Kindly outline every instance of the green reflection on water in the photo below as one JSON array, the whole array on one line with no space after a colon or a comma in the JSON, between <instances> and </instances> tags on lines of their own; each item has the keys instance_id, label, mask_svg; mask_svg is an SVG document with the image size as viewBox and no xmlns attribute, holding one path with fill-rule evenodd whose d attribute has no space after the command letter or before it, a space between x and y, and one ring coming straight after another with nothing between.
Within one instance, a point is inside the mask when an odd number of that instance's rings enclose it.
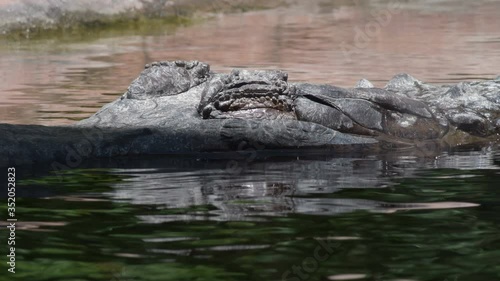
<instances>
[{"instance_id":1,"label":"green reflection on water","mask_svg":"<svg viewBox=\"0 0 500 281\"><path fill-rule=\"evenodd\" d=\"M397 203L457 201L478 203L480 207L427 210L401 210L389 213L361 210L333 215L315 215L296 213L278 213L274 216L256 216L255 220L229 221L219 220L215 212L222 210L211 204L198 204L183 208L149 204L139 204L111 198L110 193L123 187L131 177L111 169L90 169L67 171L62 182L53 176L23 181L19 188L50 189L51 194L42 198L19 197L17 204L20 221L17 236L18 243L16 277L21 280L279 280L289 271L288 280L325 280L329 276L341 274L359 274L367 276L363 280L498 280L500 276L500 256L499 191L497 185L500 176L497 170L465 170L441 169L420 171L416 177L396 180L390 188L346 189L335 193L306 195L317 198L355 198ZM317 247L328 258L311 264ZM170 220L156 222L142 219L146 217L156 218L168 216ZM23 229L22 222L31 222L34 227ZM241 200L238 204L255 204L254 200ZM6 213L5 206L0 206L0 212ZM329 245L330 252L324 247L325 243ZM164 188L169 188L167 178Z\"/></svg>"}]
</instances>

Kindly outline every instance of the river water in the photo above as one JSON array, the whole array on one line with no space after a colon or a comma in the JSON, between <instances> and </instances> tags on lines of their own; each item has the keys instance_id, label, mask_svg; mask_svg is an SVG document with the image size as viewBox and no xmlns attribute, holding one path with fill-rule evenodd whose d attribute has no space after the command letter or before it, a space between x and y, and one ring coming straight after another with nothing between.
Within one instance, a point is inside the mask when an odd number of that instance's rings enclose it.
<instances>
[{"instance_id":1,"label":"river water","mask_svg":"<svg viewBox=\"0 0 500 281\"><path fill-rule=\"evenodd\" d=\"M497 147L464 147L440 153L400 151L382 154L356 153L333 155L317 152L274 155L246 152L236 159L214 156L207 158L165 156L83 162L79 168L56 174L47 167L17 167L17 276L19 280L404 280L500 280L500 155ZM235 67L283 69L289 72L290 80L352 86L361 78L367 78L380 87L398 72L407 72L426 82L441 83L495 78L500 72L500 1L423 1L401 2L375 1L320 1L304 2L277 9L215 16L211 19L186 26L118 33L101 32L24 41L2 41L0 48L0 120L8 123L55 125L68 124L89 116L105 104L120 96L146 63L157 60L197 59L210 63L214 71L228 71ZM5 204L0 206L0 212L7 213Z\"/></svg>"}]
</instances>

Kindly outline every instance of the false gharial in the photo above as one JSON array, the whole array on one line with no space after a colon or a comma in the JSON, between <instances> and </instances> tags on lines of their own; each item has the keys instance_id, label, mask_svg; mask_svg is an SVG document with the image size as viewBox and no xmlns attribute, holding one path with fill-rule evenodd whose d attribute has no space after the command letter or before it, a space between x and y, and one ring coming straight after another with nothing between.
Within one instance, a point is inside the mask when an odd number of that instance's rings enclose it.
<instances>
[{"instance_id":1,"label":"false gharial","mask_svg":"<svg viewBox=\"0 0 500 281\"><path fill-rule=\"evenodd\" d=\"M354 88L343 88L324 84L290 83L286 72L278 70L235 70L227 74L212 73L208 64L196 61L153 62L134 80L122 96L105 106L92 116L69 126L52 126L0 124L2 135L0 142L1 165L40 163L49 161L78 162L80 158L107 157L150 154L182 154L236 151L251 147L257 150L290 150L315 148L328 150L371 149L378 150L426 146L431 143L433 147L452 147L473 143L498 143L500 130L500 79L474 82L462 82L455 85L433 85L424 83L407 74L395 75L384 88L377 88L363 78Z\"/></svg>"}]
</instances>

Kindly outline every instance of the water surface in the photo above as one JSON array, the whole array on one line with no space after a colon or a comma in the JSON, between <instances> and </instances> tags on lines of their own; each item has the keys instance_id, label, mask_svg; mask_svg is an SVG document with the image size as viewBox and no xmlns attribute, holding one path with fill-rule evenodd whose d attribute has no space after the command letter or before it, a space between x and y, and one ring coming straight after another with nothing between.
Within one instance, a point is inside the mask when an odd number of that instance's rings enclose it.
<instances>
[{"instance_id":1,"label":"water surface","mask_svg":"<svg viewBox=\"0 0 500 281\"><path fill-rule=\"evenodd\" d=\"M57 174L49 166L17 167L17 267L16 280L380 280L456 281L500 280L500 192L500 157L497 147L463 148L445 152L417 151L398 151L382 154L359 153L334 155L323 152L298 152L291 155L255 155L251 151L230 159L220 154L209 158L160 156L85 162L76 169ZM197 59L210 63L215 71L228 71L234 67L283 69L289 72L290 80L350 86L364 76L380 87L396 73L407 72L426 82L441 83L493 78L500 74L500 1L413 1L400 10L390 10L391 1L315 1L305 2L278 9L217 16L202 23L174 28L117 34L101 33L26 41L1 41L0 50L0 121L10 123L55 125L68 124L89 116L105 104L120 96L146 63L156 60ZM389 12L390 18L365 41L359 41L358 31L377 23L377 16ZM5 214L7 206L3 203L0 213Z\"/></svg>"},{"instance_id":2,"label":"water surface","mask_svg":"<svg viewBox=\"0 0 500 281\"><path fill-rule=\"evenodd\" d=\"M160 60L200 60L210 63L214 71L228 71L235 67L282 69L288 71L290 80L332 84L342 86L353 86L360 78L367 78L382 87L396 73L407 72L426 82L449 83L465 80L490 79L499 75L500 55L500 1L414 1L410 4L398 1L308 1L278 9L217 16L201 23L173 29L144 28L134 32L113 33L101 32L63 36L59 38L19 41L2 41L0 47L0 118L1 122L49 125L68 124L89 116L102 106L121 95L148 62Z\"/></svg>"},{"instance_id":3,"label":"water surface","mask_svg":"<svg viewBox=\"0 0 500 281\"><path fill-rule=\"evenodd\" d=\"M342 280L346 278L363 280L500 280L500 239L499 202L500 160L492 150L446 152L429 159L405 154L377 155L311 155L259 157L250 162L237 160L240 170L228 169L231 160L162 157L106 160L84 164L81 169L67 171L62 175L44 175L23 168L17 177L24 178L18 186L18 237L17 276L22 280Z\"/></svg>"}]
</instances>

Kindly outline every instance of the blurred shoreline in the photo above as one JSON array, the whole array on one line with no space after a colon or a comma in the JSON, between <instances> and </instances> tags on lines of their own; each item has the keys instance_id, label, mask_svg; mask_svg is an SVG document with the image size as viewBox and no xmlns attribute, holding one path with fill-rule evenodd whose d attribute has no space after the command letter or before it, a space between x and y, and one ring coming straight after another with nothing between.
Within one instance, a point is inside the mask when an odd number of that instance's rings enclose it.
<instances>
[{"instance_id":1,"label":"blurred shoreline","mask_svg":"<svg viewBox=\"0 0 500 281\"><path fill-rule=\"evenodd\" d=\"M121 28L130 28L144 23L148 25L152 24L147 20L156 20L163 24L183 24L193 19L205 18L215 14L274 8L286 4L286 0L166 0L124 0L120 1L108 0L0 0L0 36L4 36L16 38L29 38L57 32L74 31L80 32L91 29L99 29L117 26Z\"/></svg>"},{"instance_id":2,"label":"blurred shoreline","mask_svg":"<svg viewBox=\"0 0 500 281\"><path fill-rule=\"evenodd\" d=\"M300 6L306 9L322 9L332 6L361 6L370 9L382 9L392 5L396 5L407 10L415 9L424 12L421 7L425 7L430 12L450 12L455 11L467 13L470 9L477 8L482 4L496 1L494 0L482 0L481 2L461 0L422 0L409 2L397 0L283 0L122 0L0 0L0 37L21 39L71 33L77 34L108 29L124 30L129 29L147 29L154 25L181 25L220 14L276 8L286 6Z\"/></svg>"}]
</instances>

